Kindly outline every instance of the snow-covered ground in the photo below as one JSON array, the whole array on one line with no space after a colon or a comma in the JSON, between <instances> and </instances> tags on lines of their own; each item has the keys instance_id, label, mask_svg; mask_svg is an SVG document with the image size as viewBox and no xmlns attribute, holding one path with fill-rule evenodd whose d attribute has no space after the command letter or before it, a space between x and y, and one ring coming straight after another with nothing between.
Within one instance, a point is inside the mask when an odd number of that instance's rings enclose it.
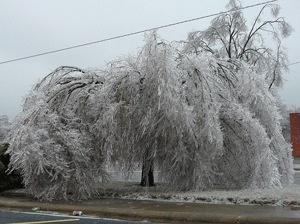
<instances>
[{"instance_id":1,"label":"snow-covered ground","mask_svg":"<svg viewBox=\"0 0 300 224\"><path fill-rule=\"evenodd\" d=\"M300 185L295 184L274 189L238 190L229 190L209 189L202 191L174 192L167 191L168 187L163 184L158 183L156 187L148 187L150 188L140 187L138 184L140 180L140 172L138 171L134 173L132 178L126 180L120 175L115 175L115 180L110 184L104 187L104 196L120 198L143 200L165 200L177 202L181 201L190 202L226 204L240 204L261 205L284 206L300 207Z\"/></svg>"},{"instance_id":2,"label":"snow-covered ground","mask_svg":"<svg viewBox=\"0 0 300 224\"><path fill-rule=\"evenodd\" d=\"M123 187L121 182L117 182L118 187L110 188L106 188L102 196L118 198L141 200L165 200L175 202L195 202L202 203L225 204L262 205L283 206L289 206L300 207L300 186L295 184L281 188L271 189L243 190L222 190L212 189L201 191L177 192L169 192L164 189L157 184L157 187L152 187L140 189L139 190L138 183L132 183L131 181L132 187L127 181L127 185Z\"/></svg>"},{"instance_id":3,"label":"snow-covered ground","mask_svg":"<svg viewBox=\"0 0 300 224\"><path fill-rule=\"evenodd\" d=\"M118 198L140 200L161 200L173 202L191 202L202 203L225 204L257 205L286 206L291 206L297 209L300 209L300 187L299 183L274 189L260 189L252 190L248 189L244 190L231 190L209 189L202 191L198 191L178 192L168 191L168 185L158 182L157 178L155 178L157 186L155 187L143 187L139 186L141 173L140 171L136 171L131 178L125 180L122 175L117 175L114 171L110 171L114 178L111 182L103 183L103 188L100 192L100 197ZM23 188L18 190L6 191L17 194L24 194L25 192ZM296 171L296 176L300 176L300 171ZM155 177L158 177L157 173L155 173Z\"/></svg>"},{"instance_id":4,"label":"snow-covered ground","mask_svg":"<svg viewBox=\"0 0 300 224\"><path fill-rule=\"evenodd\" d=\"M211 190L198 192L194 192L176 193L177 196L181 198L189 198L193 201L202 201L207 202L205 199L208 199L208 202L218 203L223 203L246 204L259 204L264 205L262 204L279 205L300 205L300 185L295 185L286 186L282 188L270 189L243 190Z\"/></svg>"}]
</instances>

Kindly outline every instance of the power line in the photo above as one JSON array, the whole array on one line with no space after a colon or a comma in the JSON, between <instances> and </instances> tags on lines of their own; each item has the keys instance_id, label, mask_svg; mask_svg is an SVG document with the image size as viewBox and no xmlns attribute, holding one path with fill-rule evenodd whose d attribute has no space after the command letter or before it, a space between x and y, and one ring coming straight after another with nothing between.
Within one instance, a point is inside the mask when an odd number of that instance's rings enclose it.
<instances>
[{"instance_id":1,"label":"power line","mask_svg":"<svg viewBox=\"0 0 300 224\"><path fill-rule=\"evenodd\" d=\"M294 62L294 63L287 64L287 66L296 65L294 64L299 64L300 62L299 60L298 62Z\"/></svg>"},{"instance_id":2,"label":"power line","mask_svg":"<svg viewBox=\"0 0 300 224\"><path fill-rule=\"evenodd\" d=\"M63 48L56 50L46 52L33 55L14 59L1 62L0 61L0 65L8 63L27 59L55 53L72 49L86 46L99 43L108 41L121 38L138 34L143 33L150 31L164 28L177 25L194 21L211 17L234 11L236 11L236 9L232 9L234 10L230 10L223 12L212 14L205 16L199 17L192 19L187 20L169 24L160 26L153 28L143 30L126 34L109 38L104 39L96 41L86 43L69 47ZM239 10L241 10L258 6L278 1L279 0L270 0L272 1L268 1L251 5L239 8Z\"/></svg>"}]
</instances>

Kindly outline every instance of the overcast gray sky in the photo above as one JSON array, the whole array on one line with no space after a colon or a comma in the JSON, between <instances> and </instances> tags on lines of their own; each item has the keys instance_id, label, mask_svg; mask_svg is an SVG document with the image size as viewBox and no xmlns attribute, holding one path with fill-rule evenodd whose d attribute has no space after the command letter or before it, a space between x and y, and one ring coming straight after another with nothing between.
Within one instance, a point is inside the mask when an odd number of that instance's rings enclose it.
<instances>
[{"instance_id":1,"label":"overcast gray sky","mask_svg":"<svg viewBox=\"0 0 300 224\"><path fill-rule=\"evenodd\" d=\"M28 0L24 1L16 0L0 0L0 62L90 42L173 23L224 11L227 0L126 0ZM11 120L20 112L22 98L38 80L42 78L56 68L63 65L70 65L84 68L104 66L108 62L120 56L136 52L143 44L143 34L136 35L48 55L0 65L0 115L8 115ZM289 38L283 41L283 45L289 49L288 53L291 63L300 61L299 48L300 33L299 29L300 17L300 0L281 0L277 2L282 8L280 15L296 29ZM286 80L283 88L280 92L280 96L288 106L300 107L300 78L299 74L300 64L290 66L290 73L283 75ZM169 41L186 39L188 32L207 28L212 18L208 18L158 30L158 32L162 38ZM244 13L249 23L254 19L261 7L245 9ZM264 0L242 0L243 6L264 2Z\"/></svg>"}]
</instances>

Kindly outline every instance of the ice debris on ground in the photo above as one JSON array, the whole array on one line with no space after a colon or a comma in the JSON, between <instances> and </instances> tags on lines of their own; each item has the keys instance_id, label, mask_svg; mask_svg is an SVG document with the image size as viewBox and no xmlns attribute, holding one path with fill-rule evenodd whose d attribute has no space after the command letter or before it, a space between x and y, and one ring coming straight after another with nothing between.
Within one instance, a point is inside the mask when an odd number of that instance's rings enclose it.
<instances>
[{"instance_id":1,"label":"ice debris on ground","mask_svg":"<svg viewBox=\"0 0 300 224\"><path fill-rule=\"evenodd\" d=\"M255 205L289 206L300 207L300 185L292 184L294 185L285 186L281 188L267 189L257 189L253 190L249 189L241 190L228 190L210 189L202 191L174 192L169 192L158 186L153 188L143 189L136 191L136 184L131 191L129 185L124 185L124 189L119 182L118 191L112 190L105 191L100 195L103 197L116 198L140 200L154 200L176 202L191 202L202 203L225 204Z\"/></svg>"}]
</instances>

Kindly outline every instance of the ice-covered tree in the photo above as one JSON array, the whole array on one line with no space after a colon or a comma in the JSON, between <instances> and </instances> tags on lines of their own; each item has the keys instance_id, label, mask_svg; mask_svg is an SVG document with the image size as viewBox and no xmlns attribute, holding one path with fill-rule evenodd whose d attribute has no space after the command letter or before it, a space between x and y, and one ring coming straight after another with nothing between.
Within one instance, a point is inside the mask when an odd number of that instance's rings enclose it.
<instances>
[{"instance_id":1,"label":"ice-covered tree","mask_svg":"<svg viewBox=\"0 0 300 224\"><path fill-rule=\"evenodd\" d=\"M280 120L275 98L269 88L278 82L267 79L269 73L262 75L263 68L257 65L271 59L254 47L255 41L244 42L244 22L240 26L235 28L241 31L232 46L219 44L219 38L213 37L211 43L201 36L210 32L197 32L189 38L183 49L179 48L159 38L156 32L145 35L145 44L136 56L124 57L109 63L104 69L90 69L84 70L74 67L60 67L36 84L25 100L22 111L14 122L10 136L11 168L21 170L28 192L42 199L67 198L70 193L75 199L91 197L101 186L101 182L110 178L105 167L109 164L128 174L139 164L143 167L143 179L146 185L151 183L149 176L154 167L159 170L161 180L168 183L171 189L179 190L204 189L208 187L235 188L260 188L277 187L293 182L293 175L291 149L282 136ZM230 47L245 46L244 52L236 49L231 53L241 57L231 57L226 53ZM241 11L237 8L236 15L226 14L222 21L227 18L241 18ZM253 38L259 32L253 27ZM230 1L232 8L237 1Z\"/></svg>"},{"instance_id":2,"label":"ice-covered tree","mask_svg":"<svg viewBox=\"0 0 300 224\"><path fill-rule=\"evenodd\" d=\"M7 116L6 115L2 115L1 117L0 115L0 145L2 142L2 140L3 142L10 129L10 125L11 125Z\"/></svg>"},{"instance_id":3,"label":"ice-covered tree","mask_svg":"<svg viewBox=\"0 0 300 224\"><path fill-rule=\"evenodd\" d=\"M11 144L9 151L11 155L11 162L13 168L21 171L27 191L39 198L51 199L54 198L67 198L69 193L74 198L88 197L98 191L100 182L107 179L108 174L104 166L105 154L99 146L100 142L94 137L89 125L92 121L93 117L89 117L90 110L89 106L94 106L94 104L89 96L89 92L96 91L98 85L101 85L101 79L97 74L92 71L86 71L73 67L60 67L46 77L34 87L30 93L26 96L22 112L18 115L13 124L10 140Z\"/></svg>"},{"instance_id":4,"label":"ice-covered tree","mask_svg":"<svg viewBox=\"0 0 300 224\"><path fill-rule=\"evenodd\" d=\"M247 85L240 79L244 79L245 71L253 76L253 80L259 80L263 83L268 85L269 90L274 94L273 87L282 85L282 69L287 70L287 66L288 59L283 47L281 47L281 39L289 36L292 30L291 26L281 17L278 17L279 9L279 5L270 4L266 4L260 11L248 31L245 19L241 10L241 5L239 1L231 0L227 5L228 10L236 10L223 14L212 20L210 27L203 31L195 31L190 33L187 41L184 42L184 47L183 52L192 55L202 55L205 53L218 60L228 62L227 65L218 62L218 66L214 66L216 73L228 81L228 87L234 88L233 92L238 93L236 88L239 84L243 85L243 91L247 89ZM275 153L275 161L279 167L279 173L290 171L281 176L285 182L291 182L292 178L291 165L290 146L285 143L280 133L278 138L270 137L281 131L278 121L280 116L277 111L278 100L274 99L262 99L258 106L258 99L262 96L251 96L251 92L245 91L244 96L238 96L237 102L242 105L247 102L245 105L248 112L253 118L258 119L267 133L268 138L272 139L270 146ZM262 20L262 14L268 7L275 18L274 20ZM225 169L233 169L237 172L241 171L248 166L240 166L245 162L241 161L235 164L239 166L234 169L234 165L231 165ZM271 36L277 46L274 51L271 44L267 47L265 39L267 35ZM235 180L237 175L232 175L231 179L236 182L235 186L239 187L242 184ZM283 160L278 150L283 147L282 153L288 152L283 158L288 158ZM249 172L244 171L244 176L248 178ZM255 85L248 83L252 88L257 89ZM224 129L227 123L221 122ZM226 163L223 162L217 166L220 167ZM266 97L269 93L266 92L262 94ZM228 145L224 138L224 146ZM243 133L234 131L237 135ZM264 103L267 108L262 108ZM240 152L235 156L241 156ZM235 150L230 154L233 156ZM249 68L245 70L245 65ZM242 69L241 73L238 71ZM260 111L265 110L265 112Z\"/></svg>"},{"instance_id":5,"label":"ice-covered tree","mask_svg":"<svg viewBox=\"0 0 300 224\"><path fill-rule=\"evenodd\" d=\"M280 6L276 4L267 4L263 6L249 28L246 20L241 9L242 6L239 0L230 0L226 7L230 12L221 15L212 20L210 26L206 29L202 31L196 31L189 33L188 39L185 46L185 51L197 54L203 51L208 52L217 57L227 57L229 61L241 60L252 66L255 71L263 76L268 84L270 89L274 86L282 86L282 75L283 71L287 71L288 58L284 47L281 46L281 39L289 36L293 30L289 23L286 22L283 17L279 17ZM267 19L263 17L263 13L269 9L274 19Z\"/></svg>"}]
</instances>

